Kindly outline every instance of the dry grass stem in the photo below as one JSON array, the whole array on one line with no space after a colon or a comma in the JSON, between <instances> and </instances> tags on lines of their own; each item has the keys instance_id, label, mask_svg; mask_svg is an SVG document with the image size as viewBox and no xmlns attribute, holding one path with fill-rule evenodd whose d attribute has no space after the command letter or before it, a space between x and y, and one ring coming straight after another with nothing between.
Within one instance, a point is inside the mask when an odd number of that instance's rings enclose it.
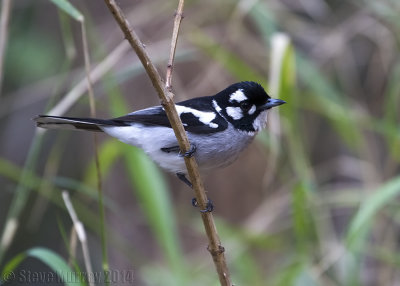
<instances>
[{"instance_id":1,"label":"dry grass stem","mask_svg":"<svg viewBox=\"0 0 400 286\"><path fill-rule=\"evenodd\" d=\"M128 50L128 46L123 42L122 42L99 64L90 71L90 76L92 83L96 82L106 74L123 56ZM65 96L59 103L48 112L48 114L56 116L61 116L86 92L88 87L87 82L87 78L85 77L67 94ZM44 128L40 130L45 130Z\"/></svg>"},{"instance_id":2,"label":"dry grass stem","mask_svg":"<svg viewBox=\"0 0 400 286\"><path fill-rule=\"evenodd\" d=\"M172 83L172 77L174 61L178 38L180 26L181 22L183 18L183 13L184 1L180 0L178 6L175 16L173 32L171 42L170 54L168 63L167 67L166 80L166 88L171 91Z\"/></svg>"},{"instance_id":3,"label":"dry grass stem","mask_svg":"<svg viewBox=\"0 0 400 286\"><path fill-rule=\"evenodd\" d=\"M63 199L68 212L73 222L74 228L76 232L78 238L81 243L85 266L87 271L89 274L93 273L92 266L90 261L90 257L86 234L83 223L79 220L74 208L70 199L69 194L67 191L63 191L62 194ZM89 284L90 286L94 286L94 282L92 279L88 279Z\"/></svg>"},{"instance_id":4,"label":"dry grass stem","mask_svg":"<svg viewBox=\"0 0 400 286\"><path fill-rule=\"evenodd\" d=\"M102 251L102 265L105 272L109 270L108 259L107 246L107 242L105 224L105 213L103 201L102 178L100 168L99 151L97 134L93 133L94 147L94 152L96 171L98 197L100 218L100 228ZM85 22L81 20L81 28L83 49L85 66L86 75L88 92L89 96L90 108L91 115L94 119L96 116L96 112L95 103L92 80L90 74L91 69L89 51L86 33Z\"/></svg>"},{"instance_id":5,"label":"dry grass stem","mask_svg":"<svg viewBox=\"0 0 400 286\"><path fill-rule=\"evenodd\" d=\"M2 1L0 24L0 97L1 95L3 76L3 69L6 46L8 34L8 26L11 8L11 0L4 0Z\"/></svg>"}]
</instances>

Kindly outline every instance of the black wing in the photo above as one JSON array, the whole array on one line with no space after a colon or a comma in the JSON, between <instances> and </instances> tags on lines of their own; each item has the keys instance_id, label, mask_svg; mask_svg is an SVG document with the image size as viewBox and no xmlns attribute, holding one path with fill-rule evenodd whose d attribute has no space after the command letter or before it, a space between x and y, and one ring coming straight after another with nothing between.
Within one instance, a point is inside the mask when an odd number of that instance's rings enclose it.
<instances>
[{"instance_id":1,"label":"black wing","mask_svg":"<svg viewBox=\"0 0 400 286\"><path fill-rule=\"evenodd\" d=\"M121 125L127 125L131 123L140 123L147 126L159 126L172 128L165 112L161 106L158 106L140 110L111 120ZM186 131L197 134L205 134L218 132L227 129L227 123L218 113L212 121L207 124L201 121L199 117L192 113L183 111L184 112L180 112L180 117ZM203 108L205 107L204 104L201 106L203 110L198 111L205 111ZM193 104L191 104L190 108L194 108Z\"/></svg>"}]
</instances>

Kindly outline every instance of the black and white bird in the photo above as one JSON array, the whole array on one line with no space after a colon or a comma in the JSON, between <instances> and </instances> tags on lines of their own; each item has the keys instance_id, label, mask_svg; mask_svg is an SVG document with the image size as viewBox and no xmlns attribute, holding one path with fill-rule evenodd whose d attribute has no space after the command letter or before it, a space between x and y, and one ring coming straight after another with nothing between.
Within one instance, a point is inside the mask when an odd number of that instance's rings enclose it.
<instances>
[{"instance_id":1,"label":"black and white bird","mask_svg":"<svg viewBox=\"0 0 400 286\"><path fill-rule=\"evenodd\" d=\"M56 128L102 132L116 138L125 143L133 145L142 149L160 166L168 171L175 173L181 180L190 185L190 181L184 176L187 172L183 156L194 155L200 169L212 169L226 166L233 162L238 156L251 142L257 133L266 126L268 109L286 103L282 100L270 98L261 85L257 83L248 81L233 84L215 95L195 98L176 103L176 108L192 146L191 152L182 155L175 136L165 112L162 106L156 106L133 112L123 116L111 119L79 118L40 115L34 119L38 127L51 129Z\"/></svg>"}]
</instances>

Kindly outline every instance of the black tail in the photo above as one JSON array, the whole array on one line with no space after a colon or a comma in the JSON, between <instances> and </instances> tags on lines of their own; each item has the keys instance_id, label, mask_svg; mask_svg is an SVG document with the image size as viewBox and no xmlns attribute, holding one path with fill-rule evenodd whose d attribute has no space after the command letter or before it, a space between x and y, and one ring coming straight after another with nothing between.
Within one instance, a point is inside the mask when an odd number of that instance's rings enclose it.
<instances>
[{"instance_id":1,"label":"black tail","mask_svg":"<svg viewBox=\"0 0 400 286\"><path fill-rule=\"evenodd\" d=\"M38 127L49 129L61 129L78 130L82 130L98 132L102 132L101 126L119 126L124 125L120 122L118 122L111 120L107 120L91 118L82 118L62 117L54 116L40 115L33 119Z\"/></svg>"}]
</instances>

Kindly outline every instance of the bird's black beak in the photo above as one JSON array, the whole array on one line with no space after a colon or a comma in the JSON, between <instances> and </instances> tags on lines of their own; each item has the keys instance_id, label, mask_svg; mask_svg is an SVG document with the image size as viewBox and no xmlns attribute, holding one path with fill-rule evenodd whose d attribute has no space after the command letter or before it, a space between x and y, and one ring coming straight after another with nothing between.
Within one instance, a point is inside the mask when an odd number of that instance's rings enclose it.
<instances>
[{"instance_id":1,"label":"bird's black beak","mask_svg":"<svg viewBox=\"0 0 400 286\"><path fill-rule=\"evenodd\" d=\"M269 109L273 107L281 105L287 102L284 102L286 101L279 99L275 99L272 98L268 99L267 103L264 104L261 108L264 110Z\"/></svg>"}]
</instances>

